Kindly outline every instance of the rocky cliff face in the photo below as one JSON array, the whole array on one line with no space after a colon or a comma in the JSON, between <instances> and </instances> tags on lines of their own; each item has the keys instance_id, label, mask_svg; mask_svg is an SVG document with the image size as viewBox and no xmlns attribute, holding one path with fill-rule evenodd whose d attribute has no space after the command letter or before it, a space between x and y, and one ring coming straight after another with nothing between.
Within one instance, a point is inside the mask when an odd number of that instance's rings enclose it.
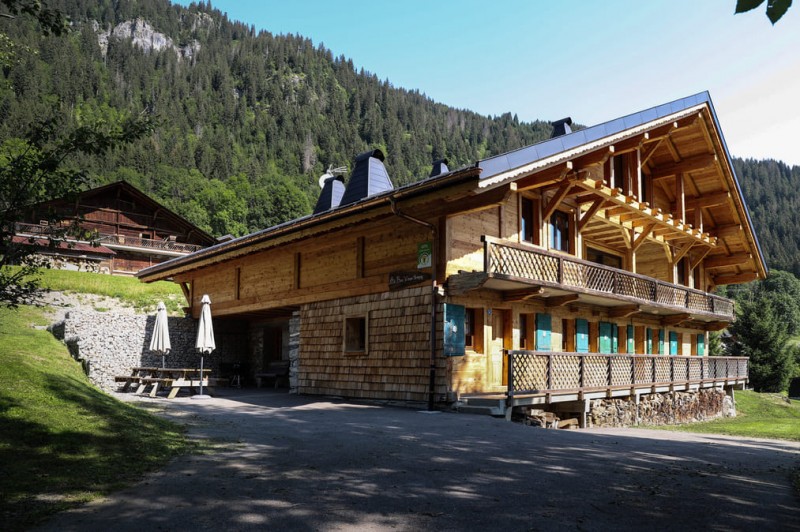
<instances>
[{"instance_id":1,"label":"rocky cliff face","mask_svg":"<svg viewBox=\"0 0 800 532\"><path fill-rule=\"evenodd\" d=\"M104 57L107 52L110 39L128 40L134 45L147 53L163 51L169 49L175 51L179 58L191 60L200 49L200 43L196 40L184 46L177 46L170 37L155 30L148 21L141 18L126 21L105 30L100 30L99 25L95 22L94 27L98 37L98 42ZM194 25L199 24L203 21L195 21Z\"/></svg>"}]
</instances>

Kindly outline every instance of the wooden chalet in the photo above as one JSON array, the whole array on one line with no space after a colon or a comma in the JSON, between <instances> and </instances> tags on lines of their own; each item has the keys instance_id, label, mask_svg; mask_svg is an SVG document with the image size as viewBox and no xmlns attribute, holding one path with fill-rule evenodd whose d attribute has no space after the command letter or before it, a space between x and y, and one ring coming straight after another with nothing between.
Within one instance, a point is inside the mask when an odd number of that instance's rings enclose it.
<instances>
[{"instance_id":1,"label":"wooden chalet","mask_svg":"<svg viewBox=\"0 0 800 532\"><path fill-rule=\"evenodd\" d=\"M82 192L73 199L55 199L32 206L23 220L15 225L15 242L37 244L41 253L49 256L54 267L127 275L134 274L142 269L176 257L184 256L216 243L216 239L126 182L122 181ZM47 246L47 236L54 231L53 219L57 228L77 223L88 234L86 240L69 239L54 248Z\"/></svg>"},{"instance_id":2,"label":"wooden chalet","mask_svg":"<svg viewBox=\"0 0 800 532\"><path fill-rule=\"evenodd\" d=\"M255 374L275 360L290 359L285 336L293 325L300 343L292 362L291 385L298 393L439 403L482 394L500 397L500 408L667 391L740 386L747 381L747 359L707 356L708 331L719 330L735 318L733 301L714 295L715 286L764 278L767 271L710 97L702 93L572 133L569 120L556 122L554 138L450 172L440 160L428 179L394 190L377 150L359 156L347 185L339 178L328 178L314 214L145 269L137 275L145 282L169 279L181 285L196 318L203 294L210 294L214 316L248 323L251 349L241 357Z\"/></svg>"}]
</instances>

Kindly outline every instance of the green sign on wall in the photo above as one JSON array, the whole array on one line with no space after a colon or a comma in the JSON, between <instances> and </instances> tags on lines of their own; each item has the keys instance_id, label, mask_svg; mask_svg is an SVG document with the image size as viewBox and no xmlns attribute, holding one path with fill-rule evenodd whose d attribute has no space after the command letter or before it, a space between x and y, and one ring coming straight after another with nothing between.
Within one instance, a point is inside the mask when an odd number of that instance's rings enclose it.
<instances>
[{"instance_id":1,"label":"green sign on wall","mask_svg":"<svg viewBox=\"0 0 800 532\"><path fill-rule=\"evenodd\" d=\"M432 242L423 242L418 244L417 257L418 262L417 267L418 269L429 268L432 266Z\"/></svg>"}]
</instances>

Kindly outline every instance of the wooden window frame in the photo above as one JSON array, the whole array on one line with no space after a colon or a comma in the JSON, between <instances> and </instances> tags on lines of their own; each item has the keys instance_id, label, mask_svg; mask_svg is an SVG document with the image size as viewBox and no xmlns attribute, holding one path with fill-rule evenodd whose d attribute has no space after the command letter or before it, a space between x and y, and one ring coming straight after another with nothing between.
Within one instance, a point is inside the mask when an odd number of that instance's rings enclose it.
<instances>
[{"instance_id":1,"label":"wooden window frame","mask_svg":"<svg viewBox=\"0 0 800 532\"><path fill-rule=\"evenodd\" d=\"M539 198L520 194L519 207L519 239L520 243L525 243L537 246L541 246L541 231ZM526 222L526 218L530 218L529 224L530 226L530 238L525 234ZM530 204L530 211L526 212L526 205Z\"/></svg>"},{"instance_id":2,"label":"wooden window frame","mask_svg":"<svg viewBox=\"0 0 800 532\"><path fill-rule=\"evenodd\" d=\"M575 216L573 212L569 210L560 209L556 209L550 216L547 221L548 233L547 241L549 250L572 255L576 255L575 220ZM556 247L556 236L554 226L555 217L563 217L567 224L566 231L566 235L567 250ZM559 240L559 244L563 243L563 237Z\"/></svg>"},{"instance_id":3,"label":"wooden window frame","mask_svg":"<svg viewBox=\"0 0 800 532\"><path fill-rule=\"evenodd\" d=\"M352 356L366 356L369 352L369 314L361 314L345 315L343 321L342 346L342 350L345 355ZM363 335L363 339L356 338L353 346L354 334L361 336Z\"/></svg>"}]
</instances>

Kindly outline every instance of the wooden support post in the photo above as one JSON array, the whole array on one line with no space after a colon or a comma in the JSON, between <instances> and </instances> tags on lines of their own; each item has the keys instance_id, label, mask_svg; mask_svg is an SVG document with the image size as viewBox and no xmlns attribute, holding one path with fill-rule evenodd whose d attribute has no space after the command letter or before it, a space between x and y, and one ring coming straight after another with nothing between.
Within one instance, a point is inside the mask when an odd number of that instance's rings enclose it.
<instances>
[{"instance_id":1,"label":"wooden support post","mask_svg":"<svg viewBox=\"0 0 800 532\"><path fill-rule=\"evenodd\" d=\"M682 171L676 174L675 190L676 206L674 214L676 219L682 223L685 219L685 175Z\"/></svg>"}]
</instances>

